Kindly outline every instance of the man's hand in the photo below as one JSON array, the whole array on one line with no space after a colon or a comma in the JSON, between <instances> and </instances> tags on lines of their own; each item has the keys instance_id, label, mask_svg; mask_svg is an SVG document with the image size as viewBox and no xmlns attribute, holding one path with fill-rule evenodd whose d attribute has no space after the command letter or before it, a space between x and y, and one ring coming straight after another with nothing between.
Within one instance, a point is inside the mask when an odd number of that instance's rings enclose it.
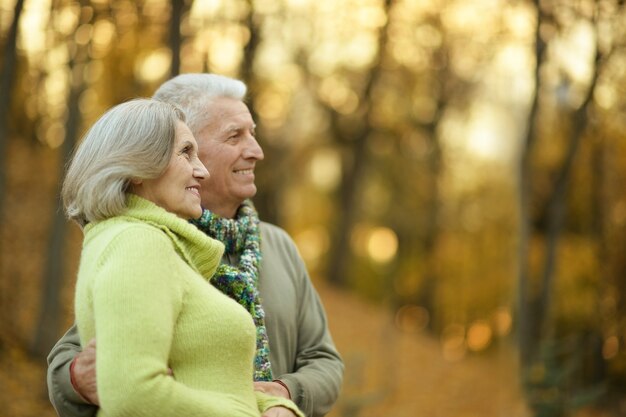
<instances>
[{"instance_id":1,"label":"man's hand","mask_svg":"<svg viewBox=\"0 0 626 417\"><path fill-rule=\"evenodd\" d=\"M262 416L263 417L297 417L295 413L289 409L284 407L278 406L276 407L272 407L267 410Z\"/></svg>"},{"instance_id":2,"label":"man's hand","mask_svg":"<svg viewBox=\"0 0 626 417\"><path fill-rule=\"evenodd\" d=\"M287 399L291 399L290 393L286 387L276 382L270 382L258 381L254 383L254 390L262 392L266 394L278 397L282 397ZM283 414L277 414L278 416Z\"/></svg>"},{"instance_id":3,"label":"man's hand","mask_svg":"<svg viewBox=\"0 0 626 417\"><path fill-rule=\"evenodd\" d=\"M96 339L94 338L86 345L83 351L76 356L70 369L72 384L75 390L85 399L95 405L99 405L99 401L96 382Z\"/></svg>"}]
</instances>

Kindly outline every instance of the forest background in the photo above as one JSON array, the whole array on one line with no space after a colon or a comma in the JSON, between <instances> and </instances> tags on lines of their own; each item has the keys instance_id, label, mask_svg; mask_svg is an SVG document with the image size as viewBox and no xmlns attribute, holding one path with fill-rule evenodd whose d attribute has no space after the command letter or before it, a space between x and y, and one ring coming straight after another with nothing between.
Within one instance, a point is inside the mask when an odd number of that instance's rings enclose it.
<instances>
[{"instance_id":1,"label":"forest background","mask_svg":"<svg viewBox=\"0 0 626 417\"><path fill-rule=\"evenodd\" d=\"M0 417L54 416L45 388L45 355L72 321L73 289L82 233L64 218L57 199L65 164L84 131L108 108L136 96L150 96L161 82L180 72L213 72L244 79L266 159L257 167L258 196L254 199L263 219L281 225L294 237L326 306L332 331L347 366L344 390L331 416L626 416L626 134L626 7L623 0L170 0L0 0L0 394Z\"/></svg>"}]
</instances>

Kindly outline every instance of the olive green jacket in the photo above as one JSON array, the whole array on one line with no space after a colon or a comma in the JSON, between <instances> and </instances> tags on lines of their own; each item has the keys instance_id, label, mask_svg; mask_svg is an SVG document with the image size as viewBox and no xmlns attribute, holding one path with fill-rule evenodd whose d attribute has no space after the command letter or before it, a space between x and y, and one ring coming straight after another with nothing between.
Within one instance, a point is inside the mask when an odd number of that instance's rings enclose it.
<instances>
[{"instance_id":1,"label":"olive green jacket","mask_svg":"<svg viewBox=\"0 0 626 417\"><path fill-rule=\"evenodd\" d=\"M259 289L266 315L266 324L270 345L270 357L274 377L282 381L289 389L292 399L308 417L325 416L337 399L342 382L344 365L329 332L325 312L318 295L311 282L304 264L293 241L284 230L263 221L260 226L262 259L260 267ZM94 406L86 403L72 388L69 376L69 364L80 349L80 341L74 325L53 348L48 358L48 386L50 399L60 417L94 417L98 409ZM235 256L226 254L221 261L235 264L238 260Z\"/></svg>"}]
</instances>

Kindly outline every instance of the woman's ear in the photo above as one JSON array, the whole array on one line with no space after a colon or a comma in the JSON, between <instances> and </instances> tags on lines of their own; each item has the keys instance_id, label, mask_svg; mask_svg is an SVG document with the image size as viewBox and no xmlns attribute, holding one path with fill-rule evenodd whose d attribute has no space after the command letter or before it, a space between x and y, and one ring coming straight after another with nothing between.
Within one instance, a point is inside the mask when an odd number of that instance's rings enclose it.
<instances>
[{"instance_id":1,"label":"woman's ear","mask_svg":"<svg viewBox=\"0 0 626 417\"><path fill-rule=\"evenodd\" d=\"M127 192L131 192L137 194L141 192L140 190L142 186L143 181L139 178L131 178L127 183L125 190Z\"/></svg>"}]
</instances>

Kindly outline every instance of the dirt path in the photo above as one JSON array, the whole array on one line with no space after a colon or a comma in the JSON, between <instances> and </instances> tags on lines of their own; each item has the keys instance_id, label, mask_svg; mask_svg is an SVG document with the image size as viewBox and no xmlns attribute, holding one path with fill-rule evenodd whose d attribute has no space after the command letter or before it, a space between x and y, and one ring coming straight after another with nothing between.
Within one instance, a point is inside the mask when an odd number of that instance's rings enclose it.
<instances>
[{"instance_id":1,"label":"dirt path","mask_svg":"<svg viewBox=\"0 0 626 417\"><path fill-rule=\"evenodd\" d=\"M482 355L467 355L462 359L451 361L444 359L439 341L425 334L408 334L400 332L393 323L393 317L383 309L370 305L353 295L318 285L322 299L327 310L334 339L346 362L346 377L343 392L337 405L329 417L370 417L379 416L412 417L422 416L435 417L530 417L518 387L514 353L510 347L503 344Z\"/></svg>"}]
</instances>

